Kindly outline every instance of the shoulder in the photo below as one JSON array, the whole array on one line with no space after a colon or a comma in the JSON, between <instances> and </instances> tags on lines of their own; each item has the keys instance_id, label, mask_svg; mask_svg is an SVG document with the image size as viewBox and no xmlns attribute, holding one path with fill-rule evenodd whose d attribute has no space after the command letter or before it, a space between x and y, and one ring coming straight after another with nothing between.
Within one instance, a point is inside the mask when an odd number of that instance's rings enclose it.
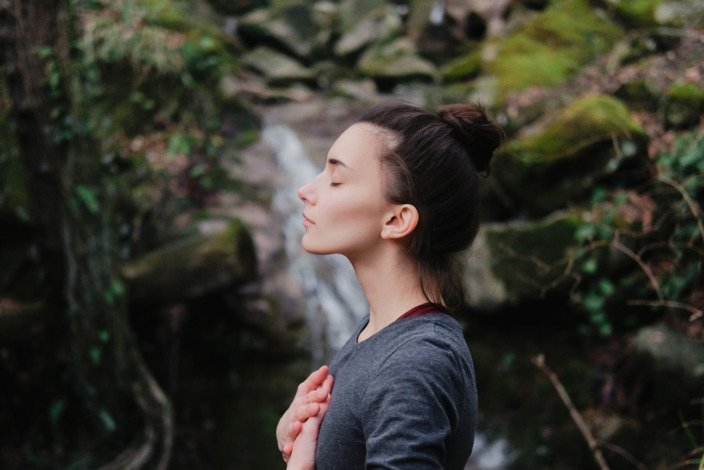
<instances>
[{"instance_id":1,"label":"shoulder","mask_svg":"<svg viewBox=\"0 0 704 470\"><path fill-rule=\"evenodd\" d=\"M385 353L379 356L371 386L385 388L399 387L406 383L409 387L423 386L428 383L440 388L463 389L475 380L472 359L460 326L454 319L444 314L411 317L400 321L395 334L384 342Z\"/></svg>"},{"instance_id":2,"label":"shoulder","mask_svg":"<svg viewBox=\"0 0 704 470\"><path fill-rule=\"evenodd\" d=\"M393 349L389 351L388 361L419 361L426 362L430 360L457 360L463 357L470 360L468 348L460 325L455 319L446 314L433 314L404 319L399 322L396 340L391 342Z\"/></svg>"}]
</instances>

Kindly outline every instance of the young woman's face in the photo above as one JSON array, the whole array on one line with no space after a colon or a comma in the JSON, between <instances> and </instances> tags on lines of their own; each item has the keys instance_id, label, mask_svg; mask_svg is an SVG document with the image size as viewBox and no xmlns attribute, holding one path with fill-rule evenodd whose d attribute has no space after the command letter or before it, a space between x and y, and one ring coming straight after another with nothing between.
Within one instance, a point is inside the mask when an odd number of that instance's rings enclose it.
<instances>
[{"instance_id":1,"label":"young woman's face","mask_svg":"<svg viewBox=\"0 0 704 470\"><path fill-rule=\"evenodd\" d=\"M309 252L319 254L342 254L353 260L360 255L373 254L375 248L381 240L382 225L392 206L384 197L382 185L382 172L379 156L385 144L371 124L354 124L340 135L329 151L324 170L312 180L298 190L298 196L305 203L304 216L305 233L302 240L303 247Z\"/></svg>"}]
</instances>

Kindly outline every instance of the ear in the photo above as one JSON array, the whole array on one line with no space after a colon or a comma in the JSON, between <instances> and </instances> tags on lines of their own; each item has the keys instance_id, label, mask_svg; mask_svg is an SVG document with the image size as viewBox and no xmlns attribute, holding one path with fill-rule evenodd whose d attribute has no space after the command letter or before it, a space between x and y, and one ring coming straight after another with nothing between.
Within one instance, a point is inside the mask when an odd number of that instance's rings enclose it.
<instances>
[{"instance_id":1,"label":"ear","mask_svg":"<svg viewBox=\"0 0 704 470\"><path fill-rule=\"evenodd\" d=\"M403 204L401 205L394 205L392 210L385 219L381 234L382 239L400 239L407 236L413 232L417 225L419 218L417 209L412 204Z\"/></svg>"}]
</instances>

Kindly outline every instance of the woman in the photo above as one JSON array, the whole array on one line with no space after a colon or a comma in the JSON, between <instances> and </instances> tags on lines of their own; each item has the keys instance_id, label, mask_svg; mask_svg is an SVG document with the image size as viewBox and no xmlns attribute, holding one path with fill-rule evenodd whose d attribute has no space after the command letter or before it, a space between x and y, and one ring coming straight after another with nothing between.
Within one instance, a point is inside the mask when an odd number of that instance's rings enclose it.
<instances>
[{"instance_id":1,"label":"woman","mask_svg":"<svg viewBox=\"0 0 704 470\"><path fill-rule=\"evenodd\" d=\"M470 246L479 228L478 176L487 173L493 152L505 140L502 129L488 120L481 106L451 105L434 114L400 102L372 108L338 138L331 148L323 171L298 191L299 198L305 203L303 247L312 254L343 254L351 261L371 310L328 367L322 367L301 384L292 403L278 424L277 439L285 460L290 456L288 469L463 469L472 450L477 410L473 365L460 325L450 316L465 304L461 266L455 256Z\"/></svg>"}]
</instances>

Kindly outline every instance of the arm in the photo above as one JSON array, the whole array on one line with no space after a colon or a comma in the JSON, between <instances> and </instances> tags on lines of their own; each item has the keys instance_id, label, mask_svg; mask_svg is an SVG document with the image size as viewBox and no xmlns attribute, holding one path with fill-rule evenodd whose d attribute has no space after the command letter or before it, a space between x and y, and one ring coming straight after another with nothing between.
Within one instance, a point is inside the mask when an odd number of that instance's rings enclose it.
<instances>
[{"instance_id":1,"label":"arm","mask_svg":"<svg viewBox=\"0 0 704 470\"><path fill-rule=\"evenodd\" d=\"M474 422L471 426L471 435L467 422L467 410L461 397L467 394L452 353L443 347L439 347L423 342L400 348L383 364L365 392L363 426L366 439L366 469L390 469L438 470L446 468L458 468L455 461L463 459L457 456L457 445L452 441L462 441L467 453L471 447ZM466 464L466 456L460 466Z\"/></svg>"},{"instance_id":2,"label":"arm","mask_svg":"<svg viewBox=\"0 0 704 470\"><path fill-rule=\"evenodd\" d=\"M321 406L328 398L332 389L333 377L329 375L327 366L323 366L315 371L303 382L299 385L295 396L291 404L278 423L276 430L276 435L279 449L286 460L291 454L294 442L301 431L306 421L320 412Z\"/></svg>"}]
</instances>

